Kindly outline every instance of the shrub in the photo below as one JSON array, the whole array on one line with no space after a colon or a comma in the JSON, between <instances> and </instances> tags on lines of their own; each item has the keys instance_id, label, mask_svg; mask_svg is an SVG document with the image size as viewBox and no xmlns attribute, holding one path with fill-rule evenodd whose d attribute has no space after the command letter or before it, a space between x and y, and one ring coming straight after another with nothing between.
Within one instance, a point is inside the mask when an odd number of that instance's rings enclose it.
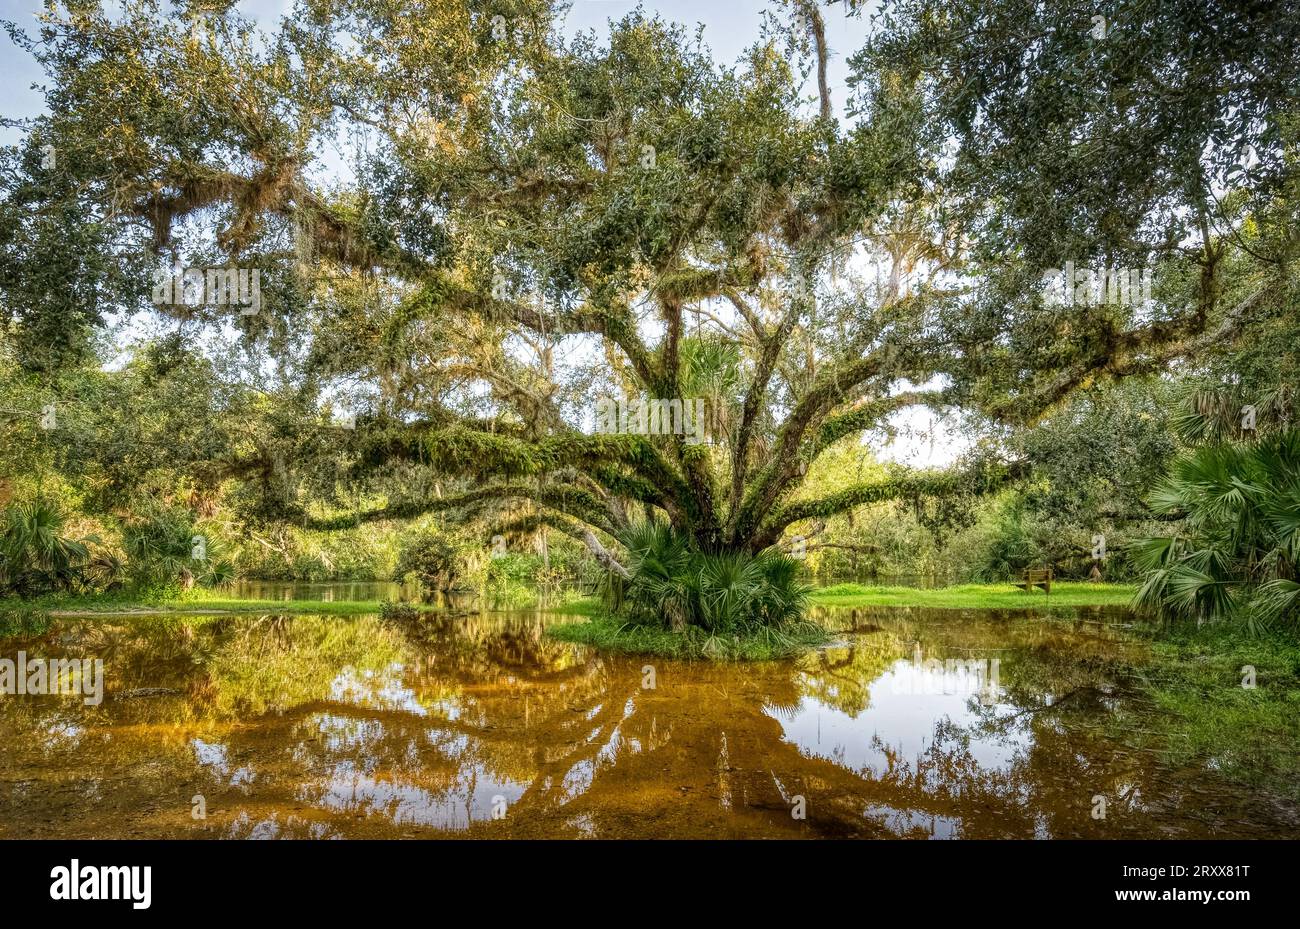
<instances>
[{"instance_id":1,"label":"shrub","mask_svg":"<svg viewBox=\"0 0 1300 929\"><path fill-rule=\"evenodd\" d=\"M122 527L123 545L128 557L127 570L138 586L178 583L184 588L195 585L214 586L235 578L235 570L230 560L224 556L222 543L210 534L200 532L187 511L172 507L148 505ZM202 546L196 544L196 537L202 538Z\"/></svg>"},{"instance_id":2,"label":"shrub","mask_svg":"<svg viewBox=\"0 0 1300 929\"><path fill-rule=\"evenodd\" d=\"M630 578L611 575L602 589L607 609L636 624L665 627L678 632L694 626L711 633L751 633L763 629L781 629L800 622L811 590L798 580L799 563L772 550L755 555L744 552L707 553L695 549L684 536L659 523L643 523L626 533L621 540L628 551Z\"/></svg>"}]
</instances>

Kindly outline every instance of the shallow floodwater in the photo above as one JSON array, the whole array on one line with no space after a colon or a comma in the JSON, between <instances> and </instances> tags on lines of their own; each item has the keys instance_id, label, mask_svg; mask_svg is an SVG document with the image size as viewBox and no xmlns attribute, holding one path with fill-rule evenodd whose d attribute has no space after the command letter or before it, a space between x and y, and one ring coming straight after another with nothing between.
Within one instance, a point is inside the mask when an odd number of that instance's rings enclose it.
<instances>
[{"instance_id":1,"label":"shallow floodwater","mask_svg":"<svg viewBox=\"0 0 1300 929\"><path fill-rule=\"evenodd\" d=\"M392 581L292 581L257 579L238 579L221 586L220 591L223 595L247 600L311 601L334 602L392 600L418 600L420 591L415 586ZM906 576L866 578L856 577L837 578L828 582L859 581L879 585L914 587L928 589L943 586L952 581L931 576L910 575ZM567 583L532 589L540 603L563 602L564 597L591 592L573 583ZM462 591L451 594L450 605L456 608L473 607L480 605L472 591ZM500 606L489 599L481 605L492 609Z\"/></svg>"},{"instance_id":2,"label":"shallow floodwater","mask_svg":"<svg viewBox=\"0 0 1300 929\"><path fill-rule=\"evenodd\" d=\"M291 600L327 602L397 600L411 597L417 592L400 583L392 581L286 581L255 579L237 579L220 587L221 594L239 599L292 601Z\"/></svg>"},{"instance_id":3,"label":"shallow floodwater","mask_svg":"<svg viewBox=\"0 0 1300 929\"><path fill-rule=\"evenodd\" d=\"M915 837L1279 837L1293 835L1300 818L1294 806L1223 782L1210 758L1171 768L1155 750L1126 748L1115 732L1140 727L1150 708L1106 670L1110 658L1135 654L1124 611L1089 610L1055 615L875 608L820 613L841 634L838 643L794 662L724 665L607 656L543 636L546 624L573 620L542 613L435 616L400 626L375 617L243 616L60 620L38 638L0 640L0 657L92 657L105 661L105 697L97 707L72 696L0 696L0 837Z\"/></svg>"},{"instance_id":4,"label":"shallow floodwater","mask_svg":"<svg viewBox=\"0 0 1300 929\"><path fill-rule=\"evenodd\" d=\"M327 603L368 601L419 602L422 598L419 586L391 581L327 581L323 582L238 579L218 588L221 595L241 600L318 601ZM518 602L512 603L505 594L488 591L485 597L473 590L461 590L448 593L436 592L429 602L433 605L454 610L492 611L521 607ZM590 589L572 582L521 589L528 607L544 609L553 604L561 604L590 593Z\"/></svg>"}]
</instances>

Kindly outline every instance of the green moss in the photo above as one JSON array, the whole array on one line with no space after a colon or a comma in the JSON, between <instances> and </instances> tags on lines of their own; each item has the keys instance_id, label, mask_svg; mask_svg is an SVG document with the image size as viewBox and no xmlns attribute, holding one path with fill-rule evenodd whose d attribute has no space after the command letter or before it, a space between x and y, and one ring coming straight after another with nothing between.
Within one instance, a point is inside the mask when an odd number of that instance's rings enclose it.
<instances>
[{"instance_id":1,"label":"green moss","mask_svg":"<svg viewBox=\"0 0 1300 929\"><path fill-rule=\"evenodd\" d=\"M602 613L587 621L555 625L546 628L546 635L554 639L586 645L608 652L689 660L735 661L766 661L795 657L831 640L831 635L815 623L801 623L782 630L762 628L744 635L711 635L695 626L676 632L657 627L631 624ZM573 612L566 606L564 612Z\"/></svg>"},{"instance_id":2,"label":"green moss","mask_svg":"<svg viewBox=\"0 0 1300 929\"><path fill-rule=\"evenodd\" d=\"M912 606L945 609L964 609L977 608L1000 609L1032 608L1041 609L1072 608L1083 606L1129 605L1137 589L1135 585L1076 582L1054 582L1050 596L1040 589L1027 592L1011 584L970 584L928 590L908 587L867 586L853 583L835 585L814 591L811 598L815 605L833 607L884 606Z\"/></svg>"}]
</instances>

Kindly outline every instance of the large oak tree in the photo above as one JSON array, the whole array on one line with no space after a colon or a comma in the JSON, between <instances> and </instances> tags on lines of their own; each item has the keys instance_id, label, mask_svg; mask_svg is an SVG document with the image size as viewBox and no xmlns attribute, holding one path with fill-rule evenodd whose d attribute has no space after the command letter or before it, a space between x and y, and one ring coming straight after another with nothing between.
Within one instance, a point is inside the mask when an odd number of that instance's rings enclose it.
<instances>
[{"instance_id":1,"label":"large oak tree","mask_svg":"<svg viewBox=\"0 0 1300 929\"><path fill-rule=\"evenodd\" d=\"M837 118L826 79L826 32L815 4L795 2L735 66L721 67L696 36L636 12L613 24L608 38L563 36L551 4L306 0L269 36L218 5L166 13L150 0L135 0L111 17L90 2L53 6L29 45L49 72L48 115L31 124L27 144L7 153L0 272L4 312L30 366L46 370L74 357L106 311L150 308L151 271L171 265L260 268L266 305L256 317L209 305L153 307L189 322L235 324L261 344L300 347L311 376L367 399L355 432L344 432L361 475L404 460L422 463L450 481L445 491L361 514L372 518L527 501L526 525L549 524L578 535L614 569L607 541L641 513L661 515L706 550L763 550L791 527L880 500L993 489L1018 469L986 455L944 472L906 472L818 497L802 487L818 456L835 443L888 432L891 415L910 406L963 404L1009 422L1029 421L1095 378L1155 370L1236 332L1243 317L1277 295L1279 252L1266 254L1258 286L1226 307L1215 272L1230 239L1184 205L1208 207L1207 181L1189 181L1194 163L1218 169L1245 139L1263 153L1251 191L1284 189L1287 139L1272 61L1294 54L1280 45L1249 56L1235 39L1214 72L1234 85L1221 96L1148 95L1146 122L1196 117L1164 150L1143 134L1128 140L1113 116L1131 105L1091 94L1121 78L1147 88L1200 47L1129 41L1092 64L1050 35L1055 15L1021 3L902 4L855 63L857 88L844 119ZM1061 228L1084 229L1067 243L1080 260L1178 260L1174 244L1152 241L1150 219L1157 207L1202 226L1203 273L1185 288L1158 292L1155 305L1067 313L1044 304L1039 278ZM711 439L591 432L596 397L706 399Z\"/></svg>"}]
</instances>

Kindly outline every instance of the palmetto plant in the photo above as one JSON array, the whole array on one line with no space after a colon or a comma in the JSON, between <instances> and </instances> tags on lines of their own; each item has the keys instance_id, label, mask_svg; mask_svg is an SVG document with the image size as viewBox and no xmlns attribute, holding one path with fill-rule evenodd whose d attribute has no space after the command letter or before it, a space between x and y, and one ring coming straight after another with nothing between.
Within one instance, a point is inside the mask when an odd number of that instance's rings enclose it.
<instances>
[{"instance_id":1,"label":"palmetto plant","mask_svg":"<svg viewBox=\"0 0 1300 929\"><path fill-rule=\"evenodd\" d=\"M121 587L127 578L127 565L120 553L104 547L96 547L91 553L82 573L83 583L92 589L108 591Z\"/></svg>"},{"instance_id":2,"label":"palmetto plant","mask_svg":"<svg viewBox=\"0 0 1300 929\"><path fill-rule=\"evenodd\" d=\"M798 579L799 563L770 549L754 556L743 552L706 553L692 547L688 538L662 523L644 522L635 525L619 537L628 553L630 578L624 579L612 574L604 592L607 607L634 623L665 626L678 631L692 625L713 634L751 632L761 629L782 629L800 621L807 603L809 588Z\"/></svg>"},{"instance_id":3,"label":"palmetto plant","mask_svg":"<svg viewBox=\"0 0 1300 929\"><path fill-rule=\"evenodd\" d=\"M1218 390L1198 390L1189 395L1181 411L1173 417L1172 424L1181 439L1189 445L1199 445L1251 438L1286 427L1291 422L1296 399L1294 390L1286 385L1263 391L1247 391L1242 389Z\"/></svg>"},{"instance_id":4,"label":"palmetto plant","mask_svg":"<svg viewBox=\"0 0 1300 929\"><path fill-rule=\"evenodd\" d=\"M708 432L712 438L732 434L738 412L743 405L743 365L739 350L731 343L715 338L689 338L682 341L682 371L678 390L682 399L703 398Z\"/></svg>"},{"instance_id":5,"label":"palmetto plant","mask_svg":"<svg viewBox=\"0 0 1300 929\"><path fill-rule=\"evenodd\" d=\"M123 528L123 542L133 574L137 581L148 582L178 580L192 563L192 536L189 526L155 514L134 520Z\"/></svg>"},{"instance_id":6,"label":"palmetto plant","mask_svg":"<svg viewBox=\"0 0 1300 929\"><path fill-rule=\"evenodd\" d=\"M81 578L81 571L89 556L88 543L94 539L76 540L63 536L65 520L60 510L46 502L38 501L30 504L16 504L7 508L0 517L0 592L29 596L74 587Z\"/></svg>"},{"instance_id":7,"label":"palmetto plant","mask_svg":"<svg viewBox=\"0 0 1300 929\"><path fill-rule=\"evenodd\" d=\"M1300 585L1297 581L1297 565L1300 561L1300 429L1274 433L1253 444L1218 444L1194 450L1175 461L1169 477L1152 496L1151 507L1162 514L1186 516L1182 533L1139 540L1130 548L1137 565L1149 573L1137 597L1137 604L1151 609L1164 618L1212 620L1239 614L1252 629L1280 620L1294 621L1300 614Z\"/></svg>"},{"instance_id":8,"label":"palmetto plant","mask_svg":"<svg viewBox=\"0 0 1300 929\"><path fill-rule=\"evenodd\" d=\"M231 561L224 556L216 539L206 536L198 558L195 549L196 528L183 512L165 508L144 508L144 515L138 515L123 527L123 546L128 557L130 572L137 583L145 584L181 582L186 585L197 583L204 586L212 586L232 579L235 574Z\"/></svg>"}]
</instances>

